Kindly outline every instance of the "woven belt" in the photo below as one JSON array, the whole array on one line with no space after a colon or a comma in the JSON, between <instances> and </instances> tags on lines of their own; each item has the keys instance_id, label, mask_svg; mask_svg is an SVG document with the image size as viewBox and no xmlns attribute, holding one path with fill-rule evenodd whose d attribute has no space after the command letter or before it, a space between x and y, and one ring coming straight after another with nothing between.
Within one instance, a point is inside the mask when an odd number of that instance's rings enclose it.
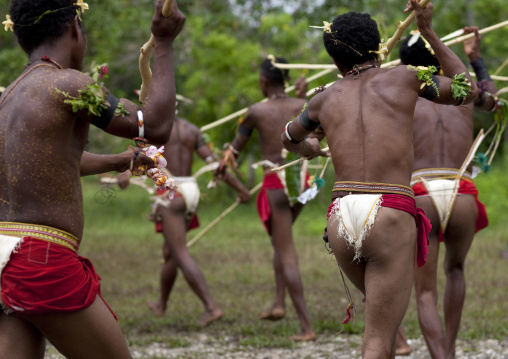
<instances>
[{"instance_id":1,"label":"woven belt","mask_svg":"<svg viewBox=\"0 0 508 359\"><path fill-rule=\"evenodd\" d=\"M339 181L335 183L332 192L344 191L351 192L365 192L369 193L390 194L398 194L405 195L409 197L414 198L414 194L413 190L409 187L401 185L394 184L378 183L362 182L346 181Z\"/></svg>"},{"instance_id":2,"label":"woven belt","mask_svg":"<svg viewBox=\"0 0 508 359\"><path fill-rule=\"evenodd\" d=\"M8 236L19 237L33 237L42 240L58 244L77 252L80 242L76 237L69 233L52 227L40 225L22 223L12 222L0 222L0 234Z\"/></svg>"},{"instance_id":3,"label":"woven belt","mask_svg":"<svg viewBox=\"0 0 508 359\"><path fill-rule=\"evenodd\" d=\"M417 170L412 173L411 182L411 186L421 181L420 177L421 178L430 179L448 179L452 180L456 179L459 172L459 169L449 168L429 168ZM472 181L472 176L470 172L465 171L460 178L466 180Z\"/></svg>"}]
</instances>

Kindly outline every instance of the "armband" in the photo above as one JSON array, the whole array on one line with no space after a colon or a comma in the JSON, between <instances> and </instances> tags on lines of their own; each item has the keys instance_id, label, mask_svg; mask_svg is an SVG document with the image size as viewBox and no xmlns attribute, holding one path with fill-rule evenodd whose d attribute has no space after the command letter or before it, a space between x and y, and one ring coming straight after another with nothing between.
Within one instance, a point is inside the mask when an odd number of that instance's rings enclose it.
<instances>
[{"instance_id":1,"label":"armband","mask_svg":"<svg viewBox=\"0 0 508 359\"><path fill-rule=\"evenodd\" d=\"M206 143L202 138L198 140L195 145L195 149L197 149L203 146L206 146Z\"/></svg>"},{"instance_id":2,"label":"armband","mask_svg":"<svg viewBox=\"0 0 508 359\"><path fill-rule=\"evenodd\" d=\"M470 61L471 67L472 66L478 80L479 81L483 80L492 81L485 64L482 58L481 57L471 62Z\"/></svg>"},{"instance_id":3,"label":"armband","mask_svg":"<svg viewBox=\"0 0 508 359\"><path fill-rule=\"evenodd\" d=\"M309 118L308 113L308 109L309 108L305 107L304 111L301 113L299 118L301 126L306 130L309 131L313 131L318 128L319 124L321 123L313 121Z\"/></svg>"},{"instance_id":4,"label":"armband","mask_svg":"<svg viewBox=\"0 0 508 359\"><path fill-rule=\"evenodd\" d=\"M427 85L423 93L419 95L421 97L431 101L437 96L438 96L438 91L440 82L438 77L434 75L431 75L430 80L431 84L427 84Z\"/></svg>"},{"instance_id":5,"label":"armband","mask_svg":"<svg viewBox=\"0 0 508 359\"><path fill-rule=\"evenodd\" d=\"M235 156L238 156L240 153L240 151L235 148L231 143L228 147Z\"/></svg>"},{"instance_id":6,"label":"armband","mask_svg":"<svg viewBox=\"0 0 508 359\"><path fill-rule=\"evenodd\" d=\"M251 128L249 128L241 124L240 124L238 128L238 133L244 136L249 137L251 136L253 129Z\"/></svg>"},{"instance_id":7,"label":"armband","mask_svg":"<svg viewBox=\"0 0 508 359\"><path fill-rule=\"evenodd\" d=\"M289 121L286 125L284 129L284 132L288 140L292 143L296 144L302 141L303 141L303 139L299 141L293 139L289 132L289 126L292 122L293 121Z\"/></svg>"},{"instance_id":8,"label":"armband","mask_svg":"<svg viewBox=\"0 0 508 359\"><path fill-rule=\"evenodd\" d=\"M213 163L217 161L216 156L213 154L208 156L205 159L205 163L208 164Z\"/></svg>"},{"instance_id":9,"label":"armband","mask_svg":"<svg viewBox=\"0 0 508 359\"><path fill-rule=\"evenodd\" d=\"M109 102L110 106L102 109L100 117L95 115L91 123L95 126L104 130L107 128L112 119L115 115L115 111L120 100L110 93L108 93L106 97L105 102Z\"/></svg>"},{"instance_id":10,"label":"armband","mask_svg":"<svg viewBox=\"0 0 508 359\"><path fill-rule=\"evenodd\" d=\"M144 138L144 122L143 113L140 109L137 112L138 120L138 124L137 122L138 128L138 137L133 138L133 140L136 144L137 146L142 148L146 146L148 142L148 140Z\"/></svg>"}]
</instances>

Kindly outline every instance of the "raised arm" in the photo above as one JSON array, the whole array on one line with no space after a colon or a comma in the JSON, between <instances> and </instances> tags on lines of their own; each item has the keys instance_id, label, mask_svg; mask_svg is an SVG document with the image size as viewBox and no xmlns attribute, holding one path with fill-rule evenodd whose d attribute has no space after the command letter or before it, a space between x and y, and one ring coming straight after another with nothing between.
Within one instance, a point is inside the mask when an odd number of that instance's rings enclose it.
<instances>
[{"instance_id":1,"label":"raised arm","mask_svg":"<svg viewBox=\"0 0 508 359\"><path fill-rule=\"evenodd\" d=\"M479 92L478 98L475 100L474 104L477 109L481 111L488 111L495 110L496 102L493 95L497 92L497 87L489 74L480 52L481 44L481 37L478 31L478 26L472 27L464 27L464 34L475 33L474 37L463 42L464 50L476 75Z\"/></svg>"},{"instance_id":2,"label":"raised arm","mask_svg":"<svg viewBox=\"0 0 508 359\"><path fill-rule=\"evenodd\" d=\"M432 27L432 16L433 6L430 2L424 10L418 4L418 0L410 0L410 4L415 13L415 18L418 29L431 46L441 66L444 76L437 76L438 82L439 96L436 96L431 100L437 103L458 105L470 103L475 100L478 94L478 90L476 85L472 79L466 67L457 55L445 45L436 34ZM452 91L453 77L459 78L462 73L471 85L471 86L468 94L458 98L454 97Z\"/></svg>"}]
</instances>

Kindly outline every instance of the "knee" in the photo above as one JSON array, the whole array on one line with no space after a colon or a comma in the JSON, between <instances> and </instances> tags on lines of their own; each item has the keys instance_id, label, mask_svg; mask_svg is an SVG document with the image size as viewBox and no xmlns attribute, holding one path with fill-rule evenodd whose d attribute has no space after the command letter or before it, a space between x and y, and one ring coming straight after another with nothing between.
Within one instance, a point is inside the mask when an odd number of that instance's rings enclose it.
<instances>
[{"instance_id":1,"label":"knee","mask_svg":"<svg viewBox=\"0 0 508 359\"><path fill-rule=\"evenodd\" d=\"M445 262L444 270L446 275L463 275L464 269L464 263L463 261L457 262L448 262L448 260L446 264Z\"/></svg>"}]
</instances>

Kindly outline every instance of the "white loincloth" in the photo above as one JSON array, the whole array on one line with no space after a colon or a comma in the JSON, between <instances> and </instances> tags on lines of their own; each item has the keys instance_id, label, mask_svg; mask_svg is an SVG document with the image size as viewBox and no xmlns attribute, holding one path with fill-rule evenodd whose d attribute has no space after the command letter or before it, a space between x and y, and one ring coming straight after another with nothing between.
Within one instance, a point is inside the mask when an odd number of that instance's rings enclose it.
<instances>
[{"instance_id":1,"label":"white loincloth","mask_svg":"<svg viewBox=\"0 0 508 359\"><path fill-rule=\"evenodd\" d=\"M428 193L439 217L440 224L440 228L443 234L446 230L446 228L453 210L458 190L460 186L459 180L449 180L443 179L427 180L422 177L422 182Z\"/></svg>"},{"instance_id":2,"label":"white loincloth","mask_svg":"<svg viewBox=\"0 0 508 359\"><path fill-rule=\"evenodd\" d=\"M344 197L335 199L329 216L334 216L333 223L338 220L338 235L345 238L348 245L353 245L355 249L355 256L352 261L362 258L361 248L363 241L368 235L370 230L374 223L377 213L382 201L381 194L356 194L352 195L348 195Z\"/></svg>"},{"instance_id":3,"label":"white loincloth","mask_svg":"<svg viewBox=\"0 0 508 359\"><path fill-rule=\"evenodd\" d=\"M12 253L17 251L16 250L22 243L24 238L12 237L13 236L0 235L0 292L1 290L1 274L4 268L8 262ZM7 314L12 313L12 311L3 304L0 297L0 308Z\"/></svg>"},{"instance_id":4,"label":"white loincloth","mask_svg":"<svg viewBox=\"0 0 508 359\"><path fill-rule=\"evenodd\" d=\"M189 219L193 217L197 210L199 202L200 195L200 191L195 177L191 176L185 177L178 177L172 176L178 184L178 189L175 191L183 197L186 207L186 218ZM164 192L166 193L153 197L154 201L152 208L152 213L156 212L159 205L169 208L171 201L168 196L168 192Z\"/></svg>"}]
</instances>

